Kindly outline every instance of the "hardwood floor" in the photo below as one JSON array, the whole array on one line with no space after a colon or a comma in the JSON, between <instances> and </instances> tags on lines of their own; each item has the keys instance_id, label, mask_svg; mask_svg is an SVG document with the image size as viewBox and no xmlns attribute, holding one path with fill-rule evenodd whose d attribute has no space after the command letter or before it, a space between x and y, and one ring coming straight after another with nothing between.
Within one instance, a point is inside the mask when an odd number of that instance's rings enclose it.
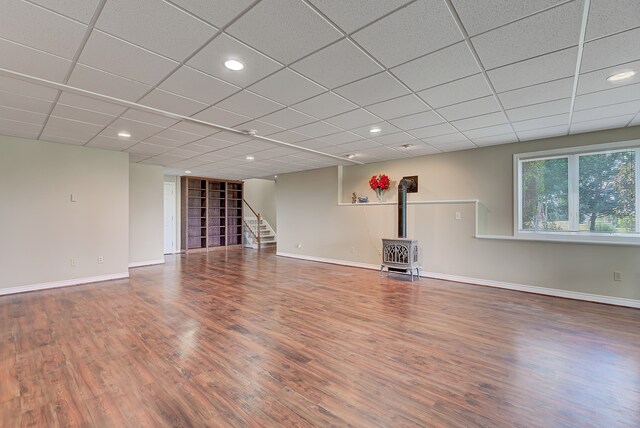
<instances>
[{"instance_id":1,"label":"hardwood floor","mask_svg":"<svg viewBox=\"0 0 640 428\"><path fill-rule=\"evenodd\" d=\"M0 426L102 426L350 426L541 426L640 426L640 310L636 310L427 279L413 284L399 277L388 279L373 271L276 257L272 252L235 251L167 257L167 265L132 269L130 279L0 297Z\"/></svg>"}]
</instances>

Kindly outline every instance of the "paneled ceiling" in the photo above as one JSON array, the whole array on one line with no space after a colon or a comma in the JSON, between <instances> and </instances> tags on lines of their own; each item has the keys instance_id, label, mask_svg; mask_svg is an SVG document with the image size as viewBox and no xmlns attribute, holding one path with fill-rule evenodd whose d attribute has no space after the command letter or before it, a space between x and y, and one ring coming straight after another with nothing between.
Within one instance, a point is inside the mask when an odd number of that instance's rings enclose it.
<instances>
[{"instance_id":1,"label":"paneled ceiling","mask_svg":"<svg viewBox=\"0 0 640 428\"><path fill-rule=\"evenodd\" d=\"M637 0L413 0L0 0L0 134L128 152L132 162L165 166L166 172L242 179L357 162L365 163L640 124L640 6ZM613 83L606 78L625 71L636 71L637 75ZM232 58L245 64L242 71L228 70L223 63ZM258 138L238 131L257 130Z\"/></svg>"}]
</instances>

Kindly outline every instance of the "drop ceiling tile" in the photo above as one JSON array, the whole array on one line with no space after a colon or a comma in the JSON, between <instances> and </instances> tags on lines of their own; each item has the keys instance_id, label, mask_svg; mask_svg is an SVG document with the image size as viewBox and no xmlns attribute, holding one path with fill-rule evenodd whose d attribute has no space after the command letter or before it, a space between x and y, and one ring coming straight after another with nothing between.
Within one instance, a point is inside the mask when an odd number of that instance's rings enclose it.
<instances>
[{"instance_id":1,"label":"drop ceiling tile","mask_svg":"<svg viewBox=\"0 0 640 428\"><path fill-rule=\"evenodd\" d=\"M221 131L217 133L210 136L216 139L228 141L235 143L242 143L248 141L250 141L253 137L243 134L227 131Z\"/></svg>"},{"instance_id":2,"label":"drop ceiling tile","mask_svg":"<svg viewBox=\"0 0 640 428\"><path fill-rule=\"evenodd\" d=\"M600 91L633 84L640 83L640 61L631 62L587 73L580 74L578 82L577 95ZM629 78L623 80L611 82L606 79L612 75L629 71L636 71L635 75Z\"/></svg>"},{"instance_id":3,"label":"drop ceiling tile","mask_svg":"<svg viewBox=\"0 0 640 428\"><path fill-rule=\"evenodd\" d=\"M143 143L147 143L166 147L173 148L179 147L185 144L183 141L179 141L171 139L160 137L157 135L153 135L148 138L144 139Z\"/></svg>"},{"instance_id":4,"label":"drop ceiling tile","mask_svg":"<svg viewBox=\"0 0 640 428\"><path fill-rule=\"evenodd\" d=\"M343 96L347 99L361 106L365 106L398 97L410 93L407 89L388 73L384 72L379 74L369 77L336 89L335 92Z\"/></svg>"},{"instance_id":5,"label":"drop ceiling tile","mask_svg":"<svg viewBox=\"0 0 640 428\"><path fill-rule=\"evenodd\" d=\"M395 12L388 16L356 33L351 37L387 67L391 67L439 49L464 39L448 9L445 2L438 0L420 0Z\"/></svg>"},{"instance_id":6,"label":"drop ceiling tile","mask_svg":"<svg viewBox=\"0 0 640 428\"><path fill-rule=\"evenodd\" d=\"M378 137L389 134L396 133L402 131L402 130L389 123L385 122L380 122L375 124L365 126L354 129L350 131L365 138L371 138ZM380 132L375 133L369 132L374 128L379 128Z\"/></svg>"},{"instance_id":7,"label":"drop ceiling tile","mask_svg":"<svg viewBox=\"0 0 640 428\"><path fill-rule=\"evenodd\" d=\"M217 107L223 108L234 112L255 118L263 116L283 108L285 106L258 95L245 90L228 98L217 104Z\"/></svg>"},{"instance_id":8,"label":"drop ceiling tile","mask_svg":"<svg viewBox=\"0 0 640 428\"><path fill-rule=\"evenodd\" d=\"M509 133L513 133L512 127L508 124L504 124L500 125L492 126L470 130L464 132L465 136L471 139L477 139L481 138L507 134Z\"/></svg>"},{"instance_id":9,"label":"drop ceiling tile","mask_svg":"<svg viewBox=\"0 0 640 428\"><path fill-rule=\"evenodd\" d=\"M2 5L2 12L0 16L0 37L37 49L72 60L81 43L87 28L85 25L40 7L24 1L5 1Z\"/></svg>"},{"instance_id":10,"label":"drop ceiling tile","mask_svg":"<svg viewBox=\"0 0 640 428\"><path fill-rule=\"evenodd\" d=\"M384 147L375 148L359 151L356 158L358 160L367 162L379 160L380 161L398 158L400 154L398 150L386 146Z\"/></svg>"},{"instance_id":11,"label":"drop ceiling tile","mask_svg":"<svg viewBox=\"0 0 640 428\"><path fill-rule=\"evenodd\" d=\"M256 130L258 135L264 136L283 131L285 129L281 127L275 126L266 122L261 121L257 120L255 120L245 123L238 127L243 130L252 130L250 129Z\"/></svg>"},{"instance_id":12,"label":"drop ceiling tile","mask_svg":"<svg viewBox=\"0 0 640 428\"><path fill-rule=\"evenodd\" d=\"M360 140L340 145L333 146L326 148L323 152L330 154L344 154L360 150L381 148L385 146L378 143L368 140Z\"/></svg>"},{"instance_id":13,"label":"drop ceiling tile","mask_svg":"<svg viewBox=\"0 0 640 428\"><path fill-rule=\"evenodd\" d=\"M156 145L147 143L139 143L134 145L125 151L132 153L150 155L148 156L159 155L165 153L171 150L171 148Z\"/></svg>"},{"instance_id":14,"label":"drop ceiling tile","mask_svg":"<svg viewBox=\"0 0 640 428\"><path fill-rule=\"evenodd\" d=\"M495 145L507 144L517 142L518 138L515 133L512 132L501 135L497 135L478 138L473 139L473 141L476 145L481 147Z\"/></svg>"},{"instance_id":15,"label":"drop ceiling tile","mask_svg":"<svg viewBox=\"0 0 640 428\"><path fill-rule=\"evenodd\" d=\"M200 47L210 38L217 33L217 29L191 16L167 2L160 2L153 0L108 0L105 5L96 24L96 28L127 41L178 61L182 61Z\"/></svg>"},{"instance_id":16,"label":"drop ceiling tile","mask_svg":"<svg viewBox=\"0 0 640 428\"><path fill-rule=\"evenodd\" d=\"M390 123L401 129L406 130L410 130L435 125L446 121L441 117L434 111L427 111L424 112L399 118L390 120Z\"/></svg>"},{"instance_id":17,"label":"drop ceiling tile","mask_svg":"<svg viewBox=\"0 0 640 428\"><path fill-rule=\"evenodd\" d=\"M250 0L235 0L231 1L223 0L209 0L204 2L199 0L173 0L174 3L213 25L219 28L223 27L250 5L254 1Z\"/></svg>"},{"instance_id":18,"label":"drop ceiling tile","mask_svg":"<svg viewBox=\"0 0 640 428\"><path fill-rule=\"evenodd\" d=\"M182 157L171 156L167 155L159 155L150 157L139 162L143 164L154 165L158 165L162 166L169 165L175 162L179 161L183 159ZM179 171L175 174L178 175L184 171ZM132 153L132 157L137 154Z\"/></svg>"},{"instance_id":19,"label":"drop ceiling tile","mask_svg":"<svg viewBox=\"0 0 640 428\"><path fill-rule=\"evenodd\" d=\"M186 158L191 158L198 155L200 153L182 148L174 148L164 154L170 156L174 156ZM197 161L196 165L188 165L191 166L201 165L208 162L206 161L198 160L200 161Z\"/></svg>"},{"instance_id":20,"label":"drop ceiling tile","mask_svg":"<svg viewBox=\"0 0 640 428\"><path fill-rule=\"evenodd\" d=\"M414 91L418 91L479 73L480 69L477 64L473 56L464 42L459 43L397 67L391 70L395 75Z\"/></svg>"},{"instance_id":21,"label":"drop ceiling tile","mask_svg":"<svg viewBox=\"0 0 640 428\"><path fill-rule=\"evenodd\" d=\"M441 150L434 147L430 145L422 143L424 144L417 145L408 149L398 150L398 158L414 157L433 154L442 152Z\"/></svg>"},{"instance_id":22,"label":"drop ceiling tile","mask_svg":"<svg viewBox=\"0 0 640 428\"><path fill-rule=\"evenodd\" d=\"M463 131L490 126L498 125L503 124L508 122L507 118L503 112L495 112L489 114L458 120L452 123L458 130Z\"/></svg>"},{"instance_id":23,"label":"drop ceiling tile","mask_svg":"<svg viewBox=\"0 0 640 428\"><path fill-rule=\"evenodd\" d=\"M58 13L87 24L89 23L94 13L99 2L99 0L84 0L81 2L74 0L30 0L31 2L39 5Z\"/></svg>"},{"instance_id":24,"label":"drop ceiling tile","mask_svg":"<svg viewBox=\"0 0 640 428\"><path fill-rule=\"evenodd\" d=\"M121 118L118 118L107 128L102 131L100 135L108 137L122 139L133 142L139 142L163 130L163 128L149 124ZM132 136L129 138L124 138L118 137L118 132L127 132Z\"/></svg>"},{"instance_id":25,"label":"drop ceiling tile","mask_svg":"<svg viewBox=\"0 0 640 428\"><path fill-rule=\"evenodd\" d=\"M640 125L640 114L637 114L633 120L632 120L628 126L635 126Z\"/></svg>"},{"instance_id":26,"label":"drop ceiling tile","mask_svg":"<svg viewBox=\"0 0 640 428\"><path fill-rule=\"evenodd\" d=\"M80 63L146 84L155 85L176 67L178 63L131 44L122 41L99 31L93 30L78 61Z\"/></svg>"},{"instance_id":27,"label":"drop ceiling tile","mask_svg":"<svg viewBox=\"0 0 640 428\"><path fill-rule=\"evenodd\" d=\"M413 94L403 96L390 100L368 106L367 109L371 112L386 120L411 115L429 110L429 107L421 100Z\"/></svg>"},{"instance_id":28,"label":"drop ceiling tile","mask_svg":"<svg viewBox=\"0 0 640 428\"><path fill-rule=\"evenodd\" d=\"M344 39L311 55L292 65L292 68L313 80L326 87L331 89L374 74L384 70L355 45L350 40Z\"/></svg>"},{"instance_id":29,"label":"drop ceiling tile","mask_svg":"<svg viewBox=\"0 0 640 428\"><path fill-rule=\"evenodd\" d=\"M165 80L158 88L210 105L214 104L240 90L238 86L231 84L187 66L183 66Z\"/></svg>"},{"instance_id":30,"label":"drop ceiling tile","mask_svg":"<svg viewBox=\"0 0 640 428\"><path fill-rule=\"evenodd\" d=\"M303 2L296 0L264 0L255 6L229 27L226 32L281 62L288 64L338 39L342 35L319 15Z\"/></svg>"},{"instance_id":31,"label":"drop ceiling tile","mask_svg":"<svg viewBox=\"0 0 640 428\"><path fill-rule=\"evenodd\" d=\"M561 3L566 0L532 0L520 1L486 0L479 2L476 0L453 0L453 4L460 17L465 28L470 35L475 35L503 25L541 11L545 9Z\"/></svg>"},{"instance_id":32,"label":"drop ceiling tile","mask_svg":"<svg viewBox=\"0 0 640 428\"><path fill-rule=\"evenodd\" d=\"M600 130L624 127L635 117L634 113L629 115L606 118L576 123L571 124L571 134L575 134Z\"/></svg>"},{"instance_id":33,"label":"drop ceiling tile","mask_svg":"<svg viewBox=\"0 0 640 428\"><path fill-rule=\"evenodd\" d=\"M86 66L78 63L74 68L68 83L71 86L129 101L136 101L150 90L151 86L129 79L94 68Z\"/></svg>"},{"instance_id":34,"label":"drop ceiling tile","mask_svg":"<svg viewBox=\"0 0 640 428\"><path fill-rule=\"evenodd\" d=\"M309 137L294 131L285 131L274 134L268 136L275 140L284 142L294 144L300 141L303 141L309 139Z\"/></svg>"},{"instance_id":35,"label":"drop ceiling tile","mask_svg":"<svg viewBox=\"0 0 640 428\"><path fill-rule=\"evenodd\" d=\"M18 109L0 106L0 118L13 121L28 123L37 125L42 126L47 117L46 114L32 112Z\"/></svg>"},{"instance_id":36,"label":"drop ceiling tile","mask_svg":"<svg viewBox=\"0 0 640 428\"><path fill-rule=\"evenodd\" d=\"M391 12L409 2L411 0L393 0L377 1L373 2L369 0L351 0L347 1L341 0L311 0L311 3L315 6L330 19L347 33L350 33Z\"/></svg>"},{"instance_id":37,"label":"drop ceiling tile","mask_svg":"<svg viewBox=\"0 0 640 428\"><path fill-rule=\"evenodd\" d=\"M577 96L575 100L574 110L580 110L627 102L640 99L640 84L635 84L607 90Z\"/></svg>"},{"instance_id":38,"label":"drop ceiling tile","mask_svg":"<svg viewBox=\"0 0 640 428\"><path fill-rule=\"evenodd\" d=\"M573 123L588 121L594 121L619 116L630 115L634 115L640 112L640 98L639 100L595 108L577 111L574 111L572 118Z\"/></svg>"},{"instance_id":39,"label":"drop ceiling tile","mask_svg":"<svg viewBox=\"0 0 640 428\"><path fill-rule=\"evenodd\" d=\"M458 132L448 134L431 137L423 138L422 142L426 143L435 147L464 142L469 143L469 139L463 134Z\"/></svg>"},{"instance_id":40,"label":"drop ceiling tile","mask_svg":"<svg viewBox=\"0 0 640 428\"><path fill-rule=\"evenodd\" d=\"M48 120L43 131L43 135L50 135L68 138L86 142L99 133L104 127L101 125L92 124L68 119L51 116Z\"/></svg>"},{"instance_id":41,"label":"drop ceiling tile","mask_svg":"<svg viewBox=\"0 0 640 428\"><path fill-rule=\"evenodd\" d=\"M568 112L567 114L562 114L540 118L516 122L513 122L512 125L515 130L518 134L523 131L528 131L541 128L554 127L568 124L569 116Z\"/></svg>"},{"instance_id":42,"label":"drop ceiling tile","mask_svg":"<svg viewBox=\"0 0 640 428\"><path fill-rule=\"evenodd\" d=\"M450 121L496 112L501 110L499 105L493 95L449 106L438 109L437 112L445 118Z\"/></svg>"},{"instance_id":43,"label":"drop ceiling tile","mask_svg":"<svg viewBox=\"0 0 640 428\"><path fill-rule=\"evenodd\" d=\"M47 100L19 95L11 92L0 91L0 105L13 108L44 114L48 114L51 108L52 102Z\"/></svg>"},{"instance_id":44,"label":"drop ceiling tile","mask_svg":"<svg viewBox=\"0 0 640 428\"><path fill-rule=\"evenodd\" d=\"M334 94L329 92L328 92L299 103L294 106L295 109L320 119L324 119L328 117L340 114L357 108L357 106L349 101Z\"/></svg>"},{"instance_id":45,"label":"drop ceiling tile","mask_svg":"<svg viewBox=\"0 0 640 428\"><path fill-rule=\"evenodd\" d=\"M512 109L532 104L536 104L566 98L572 96L573 88L573 77L562 79L500 93L498 95L505 109Z\"/></svg>"},{"instance_id":46,"label":"drop ceiling tile","mask_svg":"<svg viewBox=\"0 0 640 428\"><path fill-rule=\"evenodd\" d=\"M575 70L577 58L577 48L571 48L527 60L488 71L489 78L497 92L502 92L564 78L571 77L575 74Z\"/></svg>"},{"instance_id":47,"label":"drop ceiling tile","mask_svg":"<svg viewBox=\"0 0 640 428\"><path fill-rule=\"evenodd\" d=\"M49 132L44 132L40 135L39 140L43 141L80 146L84 145L87 141L87 139L81 139L75 138L68 136L69 134L64 136L52 133L48 131ZM54 132L61 132L58 130L54 130Z\"/></svg>"},{"instance_id":48,"label":"drop ceiling tile","mask_svg":"<svg viewBox=\"0 0 640 428\"><path fill-rule=\"evenodd\" d=\"M428 126L421 128L419 128L409 131L409 133L417 138L423 139L425 138L432 137L449 134L457 132L455 128L448 123L443 123L435 125Z\"/></svg>"},{"instance_id":49,"label":"drop ceiling tile","mask_svg":"<svg viewBox=\"0 0 640 428\"><path fill-rule=\"evenodd\" d=\"M298 132L312 138L317 138L329 135L338 133L342 131L342 129L322 121L312 123L294 129L295 132Z\"/></svg>"},{"instance_id":50,"label":"drop ceiling tile","mask_svg":"<svg viewBox=\"0 0 640 428\"><path fill-rule=\"evenodd\" d=\"M190 116L206 108L208 105L191 99L180 96L176 94L159 89L155 89L139 101L140 104L168 112L186 116Z\"/></svg>"},{"instance_id":51,"label":"drop ceiling tile","mask_svg":"<svg viewBox=\"0 0 640 428\"><path fill-rule=\"evenodd\" d=\"M33 130L19 130L12 126L10 129L4 127L7 126L7 127L10 125L3 124L0 119L0 135L11 136L22 138L31 139L37 139L40 130L31 129ZM15 123L20 123L19 121ZM30 125L29 123L25 125Z\"/></svg>"},{"instance_id":52,"label":"drop ceiling tile","mask_svg":"<svg viewBox=\"0 0 640 428\"><path fill-rule=\"evenodd\" d=\"M182 121L169 128L173 130L184 132L200 136L202 137L211 135L219 132L219 129L209 126L191 122L189 121Z\"/></svg>"},{"instance_id":53,"label":"drop ceiling tile","mask_svg":"<svg viewBox=\"0 0 640 428\"><path fill-rule=\"evenodd\" d=\"M544 54L549 52L567 48L578 44L583 11L583 0L576 0L512 23L472 38L471 40L485 68L489 69L498 67Z\"/></svg>"},{"instance_id":54,"label":"drop ceiling tile","mask_svg":"<svg viewBox=\"0 0 640 428\"><path fill-rule=\"evenodd\" d=\"M416 138L412 136L405 132L399 132L391 134L385 135L378 137L372 138L372 140L378 143L382 144L386 146L393 145L397 145L403 143L407 143L416 140Z\"/></svg>"},{"instance_id":55,"label":"drop ceiling tile","mask_svg":"<svg viewBox=\"0 0 640 428\"><path fill-rule=\"evenodd\" d=\"M433 108L438 108L490 95L492 92L483 75L479 73L474 75L441 85L422 91L417 94Z\"/></svg>"},{"instance_id":56,"label":"drop ceiling tile","mask_svg":"<svg viewBox=\"0 0 640 428\"><path fill-rule=\"evenodd\" d=\"M586 35L585 39L587 41L616 33L633 28L638 26L640 22L640 9L636 0L618 0L614 1L606 0L591 0Z\"/></svg>"},{"instance_id":57,"label":"drop ceiling tile","mask_svg":"<svg viewBox=\"0 0 640 428\"><path fill-rule=\"evenodd\" d=\"M2 76L0 76L0 91L8 92L28 97L36 98L49 101L55 100L58 94L57 90L43 86L38 85L25 82L20 80Z\"/></svg>"},{"instance_id":58,"label":"drop ceiling tile","mask_svg":"<svg viewBox=\"0 0 640 428\"><path fill-rule=\"evenodd\" d=\"M584 73L598 69L611 67L613 65L626 63L640 59L640 43L637 42L640 37L640 27L636 29L589 42L584 44L580 73Z\"/></svg>"},{"instance_id":59,"label":"drop ceiling tile","mask_svg":"<svg viewBox=\"0 0 640 428\"><path fill-rule=\"evenodd\" d=\"M566 124L562 125L544 128L533 129L526 131L518 131L517 134L520 140L523 141L553 137L567 135L570 127Z\"/></svg>"},{"instance_id":60,"label":"drop ceiling tile","mask_svg":"<svg viewBox=\"0 0 640 428\"><path fill-rule=\"evenodd\" d=\"M187 132L180 131L173 128L168 128L154 135L158 137L182 142L184 144L196 141L202 139L203 136Z\"/></svg>"},{"instance_id":61,"label":"drop ceiling tile","mask_svg":"<svg viewBox=\"0 0 640 428\"><path fill-rule=\"evenodd\" d=\"M192 58L186 64L206 73L228 82L244 87L248 86L281 68L281 64L260 53L248 46L232 38L225 34L220 34ZM240 71L233 71L226 68L224 62L228 59L235 59L240 61L245 65L244 69Z\"/></svg>"},{"instance_id":62,"label":"drop ceiling tile","mask_svg":"<svg viewBox=\"0 0 640 428\"><path fill-rule=\"evenodd\" d=\"M101 135L95 137L85 146L89 147L112 150L121 151L125 150L136 143L120 139L106 137Z\"/></svg>"},{"instance_id":63,"label":"drop ceiling tile","mask_svg":"<svg viewBox=\"0 0 640 428\"><path fill-rule=\"evenodd\" d=\"M457 151L478 148L475 144L469 141L462 141L458 142L439 145L433 145L435 147L443 152Z\"/></svg>"},{"instance_id":64,"label":"drop ceiling tile","mask_svg":"<svg viewBox=\"0 0 640 428\"><path fill-rule=\"evenodd\" d=\"M289 69L283 69L251 86L249 89L253 92L285 105L291 105L320 94L320 93L325 92L325 88Z\"/></svg>"},{"instance_id":65,"label":"drop ceiling tile","mask_svg":"<svg viewBox=\"0 0 640 428\"><path fill-rule=\"evenodd\" d=\"M270 159L294 154L299 152L299 150L282 146L278 147L267 150L260 152L262 159Z\"/></svg>"},{"instance_id":66,"label":"drop ceiling tile","mask_svg":"<svg viewBox=\"0 0 640 428\"><path fill-rule=\"evenodd\" d=\"M360 136L351 132L344 132L325 136L320 138L320 140L328 144L332 145L336 145L343 144L355 141L362 139Z\"/></svg>"},{"instance_id":67,"label":"drop ceiling tile","mask_svg":"<svg viewBox=\"0 0 640 428\"><path fill-rule=\"evenodd\" d=\"M210 123L230 127L238 126L237 125L251 120L250 117L241 115L216 107L212 106L192 116L195 119L201 120Z\"/></svg>"},{"instance_id":68,"label":"drop ceiling tile","mask_svg":"<svg viewBox=\"0 0 640 428\"><path fill-rule=\"evenodd\" d=\"M541 103L517 108L509 110L506 110L506 114L511 121L518 121L565 113L569 113L571 106L571 98L566 98L564 99Z\"/></svg>"},{"instance_id":69,"label":"drop ceiling tile","mask_svg":"<svg viewBox=\"0 0 640 428\"><path fill-rule=\"evenodd\" d=\"M62 58L6 40L0 38L0 58L2 58L2 67L17 72L31 75L37 77L58 82L62 82L72 62Z\"/></svg>"},{"instance_id":70,"label":"drop ceiling tile","mask_svg":"<svg viewBox=\"0 0 640 428\"><path fill-rule=\"evenodd\" d=\"M124 113L120 116L124 119L129 119L134 121L141 122L157 126L164 128L169 127L177 123L178 120L173 119L139 110L129 109Z\"/></svg>"},{"instance_id":71,"label":"drop ceiling tile","mask_svg":"<svg viewBox=\"0 0 640 428\"><path fill-rule=\"evenodd\" d=\"M344 129L351 129L375 123L380 122L380 118L363 109L359 109L328 118L326 121Z\"/></svg>"},{"instance_id":72,"label":"drop ceiling tile","mask_svg":"<svg viewBox=\"0 0 640 428\"><path fill-rule=\"evenodd\" d=\"M58 102L70 106L80 108L113 116L118 116L126 110L126 107L111 103L106 102L92 98L65 92L60 95Z\"/></svg>"},{"instance_id":73,"label":"drop ceiling tile","mask_svg":"<svg viewBox=\"0 0 640 428\"><path fill-rule=\"evenodd\" d=\"M212 137L208 137L197 141L196 144L207 147L211 150L216 150L231 146L237 143L224 140L217 139Z\"/></svg>"},{"instance_id":74,"label":"drop ceiling tile","mask_svg":"<svg viewBox=\"0 0 640 428\"><path fill-rule=\"evenodd\" d=\"M30 123L2 118L0 118L0 129L10 131L5 135L32 135L33 133L38 134L42 128L41 124Z\"/></svg>"},{"instance_id":75,"label":"drop ceiling tile","mask_svg":"<svg viewBox=\"0 0 640 428\"><path fill-rule=\"evenodd\" d=\"M316 121L316 119L310 116L290 108L286 108L262 117L261 120L281 128L288 129L293 128Z\"/></svg>"},{"instance_id":76,"label":"drop ceiling tile","mask_svg":"<svg viewBox=\"0 0 640 428\"><path fill-rule=\"evenodd\" d=\"M108 115L101 113L65 105L62 103L57 103L52 112L52 116L75 120L77 120L88 123L106 126L115 120L115 116Z\"/></svg>"},{"instance_id":77,"label":"drop ceiling tile","mask_svg":"<svg viewBox=\"0 0 640 428\"><path fill-rule=\"evenodd\" d=\"M317 139L309 139L311 140L307 140L296 143L297 146L306 148L314 150L322 151L326 148L332 146L332 144L327 143Z\"/></svg>"}]
</instances>

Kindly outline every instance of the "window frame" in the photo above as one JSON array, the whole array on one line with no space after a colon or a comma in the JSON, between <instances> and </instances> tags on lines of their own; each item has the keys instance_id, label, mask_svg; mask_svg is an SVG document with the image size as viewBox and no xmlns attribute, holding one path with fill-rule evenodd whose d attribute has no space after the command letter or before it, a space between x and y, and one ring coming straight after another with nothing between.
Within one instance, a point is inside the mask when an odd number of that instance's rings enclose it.
<instances>
[{"instance_id":1,"label":"window frame","mask_svg":"<svg viewBox=\"0 0 640 428\"><path fill-rule=\"evenodd\" d=\"M514 215L513 219L514 235L515 239L567 242L576 242L606 244L640 245L640 140L618 142L549 150L525 153L518 153L513 155L513 169ZM635 150L636 222L636 233L617 233L578 231L579 225L579 157L583 155L618 152ZM569 231L545 231L523 230L522 225L522 166L525 161L555 159L558 158L568 158L568 205Z\"/></svg>"}]
</instances>

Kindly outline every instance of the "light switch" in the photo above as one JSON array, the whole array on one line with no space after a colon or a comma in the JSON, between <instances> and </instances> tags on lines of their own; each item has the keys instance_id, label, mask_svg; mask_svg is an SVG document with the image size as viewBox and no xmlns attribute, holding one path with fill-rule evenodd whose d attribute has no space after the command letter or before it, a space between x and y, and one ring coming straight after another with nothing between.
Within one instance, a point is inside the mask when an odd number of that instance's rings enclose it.
<instances>
[{"instance_id":1,"label":"light switch","mask_svg":"<svg viewBox=\"0 0 640 428\"><path fill-rule=\"evenodd\" d=\"M71 202L76 202L78 201L77 196L76 194L71 194Z\"/></svg>"}]
</instances>

